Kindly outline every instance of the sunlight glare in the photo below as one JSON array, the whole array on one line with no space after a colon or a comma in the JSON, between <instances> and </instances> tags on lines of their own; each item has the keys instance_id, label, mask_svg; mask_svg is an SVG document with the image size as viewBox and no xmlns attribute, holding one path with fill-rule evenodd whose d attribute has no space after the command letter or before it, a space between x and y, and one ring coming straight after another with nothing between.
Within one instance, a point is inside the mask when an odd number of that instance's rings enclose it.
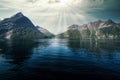
<instances>
[{"instance_id":1,"label":"sunlight glare","mask_svg":"<svg viewBox=\"0 0 120 80\"><path fill-rule=\"evenodd\" d=\"M60 4L63 6L66 6L72 3L74 1L72 0L60 0Z\"/></svg>"},{"instance_id":2,"label":"sunlight glare","mask_svg":"<svg viewBox=\"0 0 120 80\"><path fill-rule=\"evenodd\" d=\"M63 4L66 4L70 2L70 0L61 0L59 1Z\"/></svg>"}]
</instances>

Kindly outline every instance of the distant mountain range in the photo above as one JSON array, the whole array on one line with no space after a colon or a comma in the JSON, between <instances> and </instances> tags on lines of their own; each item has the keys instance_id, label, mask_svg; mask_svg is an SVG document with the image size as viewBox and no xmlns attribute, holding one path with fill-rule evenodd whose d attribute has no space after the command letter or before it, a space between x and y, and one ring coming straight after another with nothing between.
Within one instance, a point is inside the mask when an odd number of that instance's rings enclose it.
<instances>
[{"instance_id":1,"label":"distant mountain range","mask_svg":"<svg viewBox=\"0 0 120 80\"><path fill-rule=\"evenodd\" d=\"M18 13L13 16L9 18L7 18L3 20L0 21L0 39L32 39L45 38L49 38L54 36L54 35L45 29L44 29L40 27L38 29L38 25L37 27L25 16L20 12Z\"/></svg>"},{"instance_id":2,"label":"distant mountain range","mask_svg":"<svg viewBox=\"0 0 120 80\"><path fill-rule=\"evenodd\" d=\"M47 38L51 38L55 36L52 33L45 29L39 26L35 26L30 20L30 19L25 16L20 12L18 13L13 16L12 17L1 20L0 21L0 39L34 39ZM67 31L58 35L56 35L57 38L61 38L74 39L120 39L120 23L116 23L110 19L106 21L99 20L94 22L91 22L87 24L80 25L74 24L70 26L69 26Z\"/></svg>"},{"instance_id":3,"label":"distant mountain range","mask_svg":"<svg viewBox=\"0 0 120 80\"><path fill-rule=\"evenodd\" d=\"M100 39L119 39L120 37L120 23L116 23L110 19L106 21L104 21L98 20L98 21L87 23L89 24L84 24L80 26L81 25L77 25L75 24L67 28L69 29L67 31L56 36L56 37L61 38L76 39L91 39L89 38L95 39L93 38Z\"/></svg>"}]
</instances>

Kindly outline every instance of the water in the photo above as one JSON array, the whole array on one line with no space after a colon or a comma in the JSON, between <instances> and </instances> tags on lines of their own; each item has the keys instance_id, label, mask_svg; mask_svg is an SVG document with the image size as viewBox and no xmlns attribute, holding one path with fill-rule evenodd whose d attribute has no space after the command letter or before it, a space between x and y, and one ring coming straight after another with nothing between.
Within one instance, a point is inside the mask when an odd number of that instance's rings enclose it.
<instances>
[{"instance_id":1,"label":"water","mask_svg":"<svg viewBox=\"0 0 120 80\"><path fill-rule=\"evenodd\" d=\"M70 79L77 80L83 79L81 80L120 80L120 44L119 40L101 40L97 41L87 40L77 40L57 39L39 39L41 40L27 41L0 41L0 80L66 80Z\"/></svg>"}]
</instances>

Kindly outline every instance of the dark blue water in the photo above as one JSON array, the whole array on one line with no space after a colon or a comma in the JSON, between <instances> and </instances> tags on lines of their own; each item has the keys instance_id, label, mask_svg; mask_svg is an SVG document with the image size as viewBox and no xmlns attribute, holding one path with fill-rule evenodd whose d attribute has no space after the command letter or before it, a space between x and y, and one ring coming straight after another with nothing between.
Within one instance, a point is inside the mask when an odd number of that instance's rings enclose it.
<instances>
[{"instance_id":1,"label":"dark blue water","mask_svg":"<svg viewBox=\"0 0 120 80\"><path fill-rule=\"evenodd\" d=\"M76 40L58 39L39 39L41 40L27 41L10 41L12 40L6 41L0 41L0 80L70 80L68 79L77 80L120 80L120 44L119 40L101 40L97 41L91 40Z\"/></svg>"}]
</instances>

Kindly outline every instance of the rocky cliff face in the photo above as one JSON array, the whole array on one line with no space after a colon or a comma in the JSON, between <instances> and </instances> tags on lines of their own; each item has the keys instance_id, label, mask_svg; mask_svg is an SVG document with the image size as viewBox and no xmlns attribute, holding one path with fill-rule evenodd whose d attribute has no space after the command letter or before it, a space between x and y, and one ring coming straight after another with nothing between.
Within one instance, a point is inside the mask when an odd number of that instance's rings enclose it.
<instances>
[{"instance_id":1,"label":"rocky cliff face","mask_svg":"<svg viewBox=\"0 0 120 80\"><path fill-rule=\"evenodd\" d=\"M57 35L57 37L62 38L78 39L87 39L91 38L104 39L116 39L120 38L120 24L118 23L116 23L109 19L110 20L104 21L99 20L94 22L90 22L90 23L79 26L80 25L75 25L75 24L67 28L69 29L65 32L61 34Z\"/></svg>"},{"instance_id":2,"label":"rocky cliff face","mask_svg":"<svg viewBox=\"0 0 120 80\"><path fill-rule=\"evenodd\" d=\"M42 34L43 32L45 36L46 35L48 37L54 37L54 35L46 29L43 28L39 26L36 26L38 30L42 32Z\"/></svg>"},{"instance_id":3,"label":"rocky cliff face","mask_svg":"<svg viewBox=\"0 0 120 80\"><path fill-rule=\"evenodd\" d=\"M21 13L18 13L13 16L9 18L3 19L5 20L0 21L0 38L11 39L30 39L43 38L47 38L51 36L47 36L36 28L32 22L25 16L20 12Z\"/></svg>"}]
</instances>

